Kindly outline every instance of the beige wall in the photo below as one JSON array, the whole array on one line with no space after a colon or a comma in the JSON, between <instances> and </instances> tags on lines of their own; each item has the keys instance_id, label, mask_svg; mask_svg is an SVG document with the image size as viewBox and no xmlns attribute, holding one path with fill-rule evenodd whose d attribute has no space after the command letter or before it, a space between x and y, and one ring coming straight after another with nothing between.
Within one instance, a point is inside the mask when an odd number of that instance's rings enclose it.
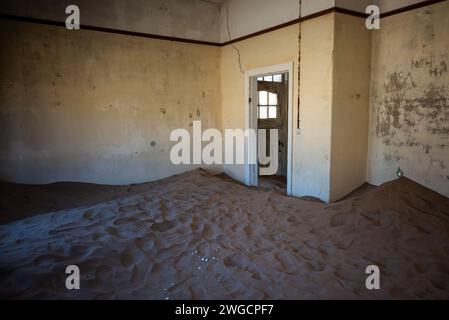
<instances>
[{"instance_id":1,"label":"beige wall","mask_svg":"<svg viewBox=\"0 0 449 320\"><path fill-rule=\"evenodd\" d=\"M249 106L245 100L244 85L244 71L284 63L294 62L297 70L299 46L298 48L299 30L298 25L291 26L256 37L236 43L234 46L226 46L222 48L221 70L222 88L222 104L223 126L225 128L234 129L238 128L245 129L245 109ZM244 169L242 165L225 165L224 168L226 173L239 180L244 181ZM294 101L297 101L297 75L295 72L294 79L294 90L295 94Z\"/></svg>"},{"instance_id":2,"label":"beige wall","mask_svg":"<svg viewBox=\"0 0 449 320\"><path fill-rule=\"evenodd\" d=\"M365 28L365 19L337 13L335 17L333 88L331 147L331 172L330 201L338 200L366 182L366 171L368 136L370 83L371 33Z\"/></svg>"},{"instance_id":3,"label":"beige wall","mask_svg":"<svg viewBox=\"0 0 449 320\"><path fill-rule=\"evenodd\" d=\"M302 39L301 44L300 122L300 132L296 132L294 148L293 185L293 194L297 196L313 196L328 202L330 195L330 167L332 92L333 54L334 32L334 13L323 16L303 22L301 26Z\"/></svg>"},{"instance_id":4,"label":"beige wall","mask_svg":"<svg viewBox=\"0 0 449 320\"><path fill-rule=\"evenodd\" d=\"M368 178L370 183L379 184L395 178L397 168L401 167L407 177L449 197L449 76L447 67L449 63L449 1L441 3L382 19L381 30L373 32L372 73Z\"/></svg>"},{"instance_id":5,"label":"beige wall","mask_svg":"<svg viewBox=\"0 0 449 320\"><path fill-rule=\"evenodd\" d=\"M139 38L88 31L69 31L63 28L1 20L0 25L0 137L0 180L33 183L45 183L55 181L82 181L117 184L146 181L164 177L190 168L172 166L169 161L169 135L171 130L177 128L188 128L193 120L202 119L204 127L221 127L220 48L214 47Z\"/></svg>"}]
</instances>

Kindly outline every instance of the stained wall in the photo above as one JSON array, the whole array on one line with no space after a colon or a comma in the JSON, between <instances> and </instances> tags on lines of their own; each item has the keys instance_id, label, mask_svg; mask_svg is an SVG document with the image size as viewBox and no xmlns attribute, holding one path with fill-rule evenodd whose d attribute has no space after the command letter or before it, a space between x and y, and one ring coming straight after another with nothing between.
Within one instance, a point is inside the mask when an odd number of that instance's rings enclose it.
<instances>
[{"instance_id":1,"label":"stained wall","mask_svg":"<svg viewBox=\"0 0 449 320\"><path fill-rule=\"evenodd\" d=\"M370 118L368 169L368 182L378 185L395 177L399 166L405 175L413 180L449 197L449 75L448 71L449 57L449 3L448 1L381 19L381 30L373 31Z\"/></svg>"}]
</instances>

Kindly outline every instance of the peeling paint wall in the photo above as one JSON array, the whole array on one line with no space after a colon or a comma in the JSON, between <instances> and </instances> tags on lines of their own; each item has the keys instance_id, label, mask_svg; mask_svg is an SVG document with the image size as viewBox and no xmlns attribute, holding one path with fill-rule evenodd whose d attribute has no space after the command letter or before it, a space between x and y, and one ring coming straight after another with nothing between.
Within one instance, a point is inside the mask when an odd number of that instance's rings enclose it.
<instances>
[{"instance_id":1,"label":"peeling paint wall","mask_svg":"<svg viewBox=\"0 0 449 320\"><path fill-rule=\"evenodd\" d=\"M368 177L369 182L377 185L395 178L397 168L401 167L406 176L449 197L449 75L448 71L449 57L449 3L448 1L386 18L381 21L381 30L373 32L372 73Z\"/></svg>"},{"instance_id":2,"label":"peeling paint wall","mask_svg":"<svg viewBox=\"0 0 449 320\"><path fill-rule=\"evenodd\" d=\"M175 174L193 168L172 166L169 161L170 144L169 137L171 130L178 128L189 128L193 120L201 120L204 127L221 127L220 48L214 47L132 37L84 30L70 31L63 28L9 21L0 21L0 159L0 180L30 183L46 183L56 181L80 181L110 184L123 184L153 180Z\"/></svg>"}]
</instances>

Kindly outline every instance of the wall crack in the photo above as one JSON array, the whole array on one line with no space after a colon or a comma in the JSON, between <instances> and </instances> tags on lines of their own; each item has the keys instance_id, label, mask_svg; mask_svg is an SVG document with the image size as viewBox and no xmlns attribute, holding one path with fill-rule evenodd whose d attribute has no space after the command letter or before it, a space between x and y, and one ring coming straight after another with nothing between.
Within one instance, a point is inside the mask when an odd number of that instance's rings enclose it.
<instances>
[{"instance_id":1,"label":"wall crack","mask_svg":"<svg viewBox=\"0 0 449 320\"><path fill-rule=\"evenodd\" d=\"M229 10L230 3L231 5L232 0L230 0L226 2L226 22L228 37L228 41L231 41L231 35L229 21L229 17L230 13ZM235 46L236 45L231 44L232 48L237 52L239 68L241 74L244 74L244 71L242 67L241 56L240 50Z\"/></svg>"}]
</instances>

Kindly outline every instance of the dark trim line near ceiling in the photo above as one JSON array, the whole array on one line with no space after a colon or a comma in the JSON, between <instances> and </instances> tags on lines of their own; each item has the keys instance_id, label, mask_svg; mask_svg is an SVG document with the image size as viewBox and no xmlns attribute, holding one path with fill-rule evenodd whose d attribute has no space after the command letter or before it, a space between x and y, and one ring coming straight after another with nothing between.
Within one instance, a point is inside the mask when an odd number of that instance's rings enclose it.
<instances>
[{"instance_id":1,"label":"dark trim line near ceiling","mask_svg":"<svg viewBox=\"0 0 449 320\"><path fill-rule=\"evenodd\" d=\"M336 12L353 16L365 18L369 16L368 15L351 10L336 7L332 7L306 16L272 27L263 30L244 36L222 43L222 46L225 46L254 37L270 32L274 31L302 22L320 17L326 15L330 13L334 13Z\"/></svg>"},{"instance_id":2,"label":"dark trim line near ceiling","mask_svg":"<svg viewBox=\"0 0 449 320\"><path fill-rule=\"evenodd\" d=\"M299 23L332 13L339 13L362 18L367 18L367 14L343 8L333 7L322 11L284 23L244 36L222 43L197 40L174 37L131 31L121 30L103 27L81 25L81 30L86 30L118 34L138 37L171 41L212 46L221 47L245 40L271 32ZM63 27L65 28L65 23L56 21L4 14L0 14L0 19L7 20L41 24ZM449 0L427 0L422 2L394 10L381 14L381 17L387 17L409 11Z\"/></svg>"},{"instance_id":3,"label":"dark trim line near ceiling","mask_svg":"<svg viewBox=\"0 0 449 320\"><path fill-rule=\"evenodd\" d=\"M146 38L163 40L196 44L215 46L219 47L222 44L218 43L198 40L179 38L177 37L166 36L132 31L121 30L103 27L83 25L81 25L79 30L86 30L102 32L118 34L123 35ZM63 27L65 28L65 22L61 22L57 21L34 18L19 16L0 14L0 19L33 23L40 24Z\"/></svg>"},{"instance_id":4,"label":"dark trim line near ceiling","mask_svg":"<svg viewBox=\"0 0 449 320\"><path fill-rule=\"evenodd\" d=\"M332 7L304 17L300 18L272 27L263 30L244 36L222 43L222 46L225 46L254 37L283 28L287 27L291 25L313 19L331 13L339 13L353 16L362 18L366 18L370 15L353 10L337 7ZM398 14L434 4L449 0L428 0L422 2L387 12L380 15L382 19L382 17L386 17Z\"/></svg>"},{"instance_id":5,"label":"dark trim line near ceiling","mask_svg":"<svg viewBox=\"0 0 449 320\"><path fill-rule=\"evenodd\" d=\"M400 8L381 14L381 17L386 17L398 14L416 9L435 4L446 1L448 0L427 0L422 2L421 2L407 6Z\"/></svg>"}]
</instances>

